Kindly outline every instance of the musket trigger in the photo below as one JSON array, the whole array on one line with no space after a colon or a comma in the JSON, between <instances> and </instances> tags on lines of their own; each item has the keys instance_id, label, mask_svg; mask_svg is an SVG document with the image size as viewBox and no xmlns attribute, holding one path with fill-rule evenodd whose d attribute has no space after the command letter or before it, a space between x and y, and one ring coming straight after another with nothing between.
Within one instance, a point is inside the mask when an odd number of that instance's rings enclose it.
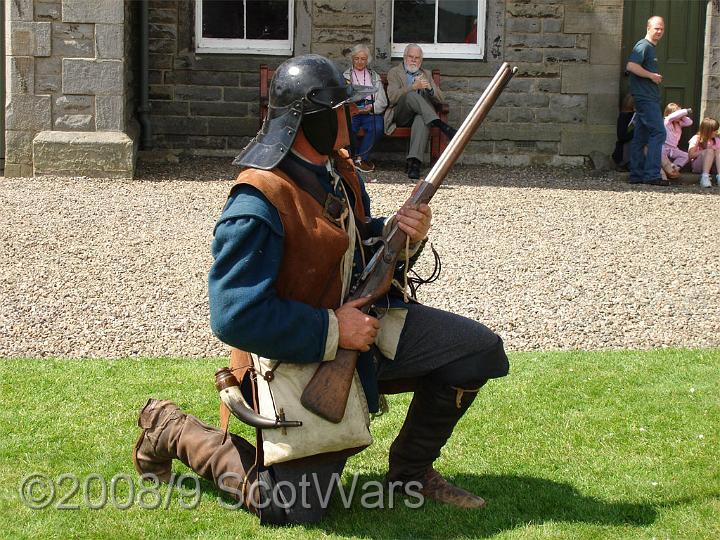
<instances>
[{"instance_id":1,"label":"musket trigger","mask_svg":"<svg viewBox=\"0 0 720 540\"><path fill-rule=\"evenodd\" d=\"M378 243L383 241L382 237L377 236L379 237L372 237L362 241L363 245L368 247L376 245Z\"/></svg>"}]
</instances>

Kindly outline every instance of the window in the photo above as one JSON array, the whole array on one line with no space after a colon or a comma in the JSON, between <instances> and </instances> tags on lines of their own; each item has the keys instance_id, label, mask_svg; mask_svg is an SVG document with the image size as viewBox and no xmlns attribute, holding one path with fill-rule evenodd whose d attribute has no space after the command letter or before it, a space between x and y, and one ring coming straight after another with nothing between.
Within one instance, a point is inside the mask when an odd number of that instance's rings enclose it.
<instances>
[{"instance_id":1,"label":"window","mask_svg":"<svg viewBox=\"0 0 720 540\"><path fill-rule=\"evenodd\" d=\"M196 0L196 51L202 53L247 53L285 55L292 54L293 24L294 0Z\"/></svg>"},{"instance_id":2,"label":"window","mask_svg":"<svg viewBox=\"0 0 720 540\"><path fill-rule=\"evenodd\" d=\"M402 57L405 46L409 43L417 43L421 45L425 57L442 58L484 58L486 0L393 0L392 43L392 57Z\"/></svg>"}]
</instances>

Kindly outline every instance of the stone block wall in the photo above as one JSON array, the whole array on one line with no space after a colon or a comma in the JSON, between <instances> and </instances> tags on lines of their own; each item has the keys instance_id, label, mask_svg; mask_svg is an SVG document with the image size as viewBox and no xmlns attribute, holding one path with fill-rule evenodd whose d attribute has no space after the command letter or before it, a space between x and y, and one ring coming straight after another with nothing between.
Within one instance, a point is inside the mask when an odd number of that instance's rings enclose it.
<instances>
[{"instance_id":1,"label":"stone block wall","mask_svg":"<svg viewBox=\"0 0 720 540\"><path fill-rule=\"evenodd\" d=\"M609 154L613 146L620 85L623 0L487 0L486 33L486 60L426 59L426 67L441 69L443 88L450 104L450 122L456 125L462 121L503 60L519 66L519 71L463 155L465 163L484 162L520 165L538 163L579 165L593 149ZM7 26L6 175L25 175L33 172L32 141L37 133L50 130L73 132L118 131L138 139L136 122L139 32L138 2L134 0L15 0L5 3ZM194 43L194 0L150 0L150 115L153 148L187 153L230 156L241 150L258 129L259 67L264 62L274 69L286 56L230 54L196 54ZM384 72L399 60L389 58L392 0L311 0L295 3L295 53L315 52L328 56L344 68L348 65L346 54L353 43L366 42L374 52L374 68ZM720 115L720 16L716 2L709 2L702 101L706 114ZM384 141L383 151L403 153L403 140Z\"/></svg>"},{"instance_id":2,"label":"stone block wall","mask_svg":"<svg viewBox=\"0 0 720 540\"><path fill-rule=\"evenodd\" d=\"M365 43L372 51L375 40L375 2L371 0L325 0L312 2L312 32L311 51L343 63L352 45L359 43Z\"/></svg>"},{"instance_id":3,"label":"stone block wall","mask_svg":"<svg viewBox=\"0 0 720 540\"><path fill-rule=\"evenodd\" d=\"M459 123L467 114L499 63L506 60L520 69L475 136L463 158L465 163L580 165L593 149L610 155L614 145L621 70L622 0L509 0L501 4L504 27L488 25L490 43L487 63L452 61L426 61L441 69L451 109L451 122ZM497 59L493 60L493 49L501 51ZM498 35L492 40L493 30Z\"/></svg>"},{"instance_id":4,"label":"stone block wall","mask_svg":"<svg viewBox=\"0 0 720 540\"><path fill-rule=\"evenodd\" d=\"M28 176L33 174L32 141L40 131L92 132L97 131L124 131L126 127L125 80L125 3L117 0L15 0L6 3L6 64L7 68L5 176Z\"/></svg>"},{"instance_id":5,"label":"stone block wall","mask_svg":"<svg viewBox=\"0 0 720 540\"><path fill-rule=\"evenodd\" d=\"M477 134L463 158L467 162L492 162L514 164L545 163L574 165L583 163L591 149L612 152L619 95L623 0L488 0L487 35L487 61L426 59L426 66L440 68L451 109L451 123L460 124L502 61L507 60L521 69ZM211 155L230 155L240 150L258 130L258 66L264 62L275 68L285 57L230 54L194 54L194 1L152 0L150 16L151 120L155 147ZM376 53L376 68L384 71L398 59L388 59L389 44L378 41L389 38L389 2L385 0L314 0L307 4L307 28L296 28L309 43L307 50L335 59L343 68L347 66L346 54L353 43L364 42ZM403 152L403 141L391 141L383 147ZM304 20L296 11L296 21Z\"/></svg>"},{"instance_id":6,"label":"stone block wall","mask_svg":"<svg viewBox=\"0 0 720 540\"><path fill-rule=\"evenodd\" d=\"M259 127L259 65L265 63L273 69L288 57L235 54L195 54L193 41L195 1L152 0L150 4L150 89L152 140L154 148L175 150L187 153L209 155L233 155L239 152L257 132ZM363 42L373 46L375 0L316 0L307 4L296 2L296 53L311 52L325 55L340 62L352 43Z\"/></svg>"},{"instance_id":7,"label":"stone block wall","mask_svg":"<svg viewBox=\"0 0 720 540\"><path fill-rule=\"evenodd\" d=\"M264 62L276 68L286 57L227 54L195 54L194 49L194 19L195 1L152 0L150 4L149 74L150 114L153 148L178 150L187 153L207 155L230 155L242 149L259 128L259 65Z\"/></svg>"}]
</instances>

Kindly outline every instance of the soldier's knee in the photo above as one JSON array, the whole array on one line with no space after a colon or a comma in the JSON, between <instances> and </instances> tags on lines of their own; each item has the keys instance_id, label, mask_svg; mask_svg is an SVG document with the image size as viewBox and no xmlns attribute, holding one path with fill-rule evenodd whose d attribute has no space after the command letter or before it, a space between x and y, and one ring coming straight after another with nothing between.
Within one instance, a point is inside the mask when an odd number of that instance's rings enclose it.
<instances>
[{"instance_id":1,"label":"soldier's knee","mask_svg":"<svg viewBox=\"0 0 720 540\"><path fill-rule=\"evenodd\" d=\"M433 374L440 383L464 389L479 389L490 379L505 376L509 371L509 361L505 352L503 342L499 336L494 336L498 339L488 346L487 340L483 340L483 345L479 344L474 350L470 349L464 357L448 364Z\"/></svg>"},{"instance_id":2,"label":"soldier's knee","mask_svg":"<svg viewBox=\"0 0 720 540\"><path fill-rule=\"evenodd\" d=\"M468 382L471 384L485 383L488 379L500 377L507 375L509 371L509 360L505 351L503 341L500 336L496 335L493 345L488 346L487 341L484 342L484 346L478 349L472 357L470 368L468 371Z\"/></svg>"},{"instance_id":3,"label":"soldier's knee","mask_svg":"<svg viewBox=\"0 0 720 540\"><path fill-rule=\"evenodd\" d=\"M482 353L482 361L490 365L494 366L494 372L495 376L503 376L508 374L509 370L509 360L504 348L504 343L501 337L497 334L497 342L492 348Z\"/></svg>"}]
</instances>

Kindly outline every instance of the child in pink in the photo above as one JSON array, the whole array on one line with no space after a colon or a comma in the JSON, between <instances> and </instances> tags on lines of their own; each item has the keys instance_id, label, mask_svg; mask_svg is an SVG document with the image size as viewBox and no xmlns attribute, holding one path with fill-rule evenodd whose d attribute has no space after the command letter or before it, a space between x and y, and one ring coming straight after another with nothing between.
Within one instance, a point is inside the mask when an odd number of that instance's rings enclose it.
<instances>
[{"instance_id":1,"label":"child in pink","mask_svg":"<svg viewBox=\"0 0 720 540\"><path fill-rule=\"evenodd\" d=\"M692 170L696 173L700 173L700 187L711 187L710 174L713 170L716 174L716 181L720 187L720 137L718 137L718 132L720 125L717 120L709 117L703 119L700 124L698 133L689 140L689 155L692 162Z\"/></svg>"},{"instance_id":2,"label":"child in pink","mask_svg":"<svg viewBox=\"0 0 720 540\"><path fill-rule=\"evenodd\" d=\"M682 109L677 103L669 103L664 110L664 123L666 131L666 139L662 149L662 155L667 157L673 164L676 171L678 171L689 162L688 153L683 151L678 148L678 144L682 134L682 129L692 125L692 120L688 115L692 113L691 109Z\"/></svg>"}]
</instances>

